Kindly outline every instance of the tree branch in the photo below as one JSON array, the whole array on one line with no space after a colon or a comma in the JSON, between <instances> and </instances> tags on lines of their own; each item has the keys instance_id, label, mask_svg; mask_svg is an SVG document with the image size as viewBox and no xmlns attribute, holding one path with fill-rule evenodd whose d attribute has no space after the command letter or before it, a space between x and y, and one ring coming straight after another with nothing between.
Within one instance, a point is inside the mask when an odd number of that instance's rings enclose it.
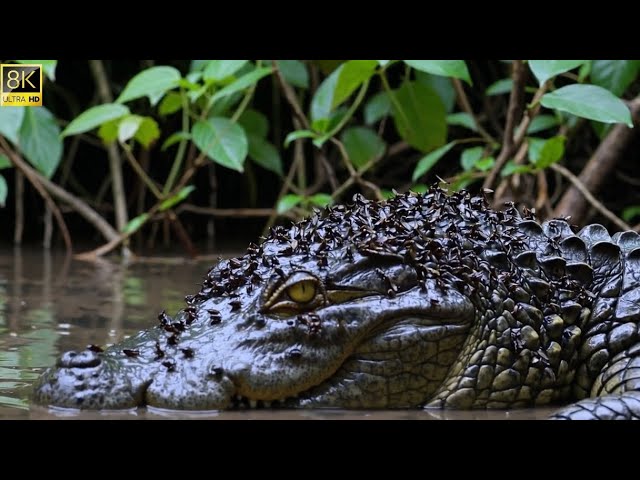
<instances>
[{"instance_id":1,"label":"tree branch","mask_svg":"<svg viewBox=\"0 0 640 480\"><path fill-rule=\"evenodd\" d=\"M128 222L128 218L121 165L122 165L122 160L115 144L110 144L107 149L109 160L110 171L112 178L113 195L114 201L116 221L116 226L118 230L122 230ZM113 99L105 69L101 60L88 60L100 98L105 103L111 103ZM128 251L123 250L123 254L128 254Z\"/></svg>"},{"instance_id":2,"label":"tree branch","mask_svg":"<svg viewBox=\"0 0 640 480\"><path fill-rule=\"evenodd\" d=\"M595 209L622 230L631 230L631 226L626 223L609 210L593 196L586 186L582 183L580 179L567 169L559 164L553 164L550 168L559 173L570 181L574 187L578 190ZM576 222L576 221L572 215L572 221Z\"/></svg>"},{"instance_id":3,"label":"tree branch","mask_svg":"<svg viewBox=\"0 0 640 480\"><path fill-rule=\"evenodd\" d=\"M464 88L460 80L454 77L452 80L456 92L459 105L471 118L476 128L478 133L490 144L495 144L496 140L483 128L474 112L470 104L467 96L464 90Z\"/></svg>"},{"instance_id":4,"label":"tree branch","mask_svg":"<svg viewBox=\"0 0 640 480\"><path fill-rule=\"evenodd\" d=\"M274 72L287 101L292 108L295 115L305 129L310 129L310 124L299 103L294 90L286 81L283 77L279 69L276 60L273 61Z\"/></svg>"},{"instance_id":5,"label":"tree branch","mask_svg":"<svg viewBox=\"0 0 640 480\"><path fill-rule=\"evenodd\" d=\"M28 166L22 159L10 146L3 136L0 135L0 145L16 168L27 178L42 197L49 208L55 217L63 237L68 254L72 252L72 244L70 235L63 217L59 209L51 197L43 186L35 171Z\"/></svg>"},{"instance_id":6,"label":"tree branch","mask_svg":"<svg viewBox=\"0 0 640 480\"><path fill-rule=\"evenodd\" d=\"M610 132L600 144L587 163L578 177L581 183L589 192L598 193L603 183L622 156L626 148L630 145L640 126L640 95L628 103L636 128L632 129L622 124L618 124L612 128ZM583 223L589 207L584 201L581 190L574 184L563 195L554 210L556 216L571 214L573 219L578 223Z\"/></svg>"},{"instance_id":7,"label":"tree branch","mask_svg":"<svg viewBox=\"0 0 640 480\"><path fill-rule=\"evenodd\" d=\"M118 232L97 213L83 201L55 184L43 176L25 162L17 155L11 156L12 151L7 149L8 145L4 139L0 136L0 143L5 151L7 151L16 163L16 165L25 175L36 179L42 187L54 197L66 203L70 206L91 224L109 241L118 237Z\"/></svg>"},{"instance_id":8,"label":"tree branch","mask_svg":"<svg viewBox=\"0 0 640 480\"><path fill-rule=\"evenodd\" d=\"M511 156L516 147L514 145L514 131L517 120L522 112L524 101L524 89L526 81L526 72L522 60L514 60L512 77L513 83L508 108L502 147L500 153L492 170L483 183L483 188L491 189L503 167Z\"/></svg>"}]
</instances>

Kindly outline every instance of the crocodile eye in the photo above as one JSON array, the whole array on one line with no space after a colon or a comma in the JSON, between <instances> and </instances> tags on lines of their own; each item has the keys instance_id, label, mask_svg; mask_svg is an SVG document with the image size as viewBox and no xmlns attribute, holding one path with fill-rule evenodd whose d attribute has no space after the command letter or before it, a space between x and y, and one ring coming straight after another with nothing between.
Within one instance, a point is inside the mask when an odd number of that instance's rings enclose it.
<instances>
[{"instance_id":1,"label":"crocodile eye","mask_svg":"<svg viewBox=\"0 0 640 480\"><path fill-rule=\"evenodd\" d=\"M317 287L317 283L312 280L304 280L294 284L287 289L287 293L292 300L298 303L307 303L316 297L316 293Z\"/></svg>"}]
</instances>

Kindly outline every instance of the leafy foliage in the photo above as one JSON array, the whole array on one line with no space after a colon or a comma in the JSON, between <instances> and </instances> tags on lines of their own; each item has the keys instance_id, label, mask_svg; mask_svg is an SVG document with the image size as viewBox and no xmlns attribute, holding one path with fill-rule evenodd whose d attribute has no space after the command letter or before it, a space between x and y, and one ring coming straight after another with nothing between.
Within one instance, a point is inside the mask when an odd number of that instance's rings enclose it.
<instances>
[{"instance_id":1,"label":"leafy foliage","mask_svg":"<svg viewBox=\"0 0 640 480\"><path fill-rule=\"evenodd\" d=\"M527 186L536 182L557 163L576 158L575 140L585 129L603 139L611 124L633 125L628 105L623 101L638 93L639 60L519 60L527 71L524 88L512 79L512 61L493 62L491 68L458 60L194 60L187 63L156 65L131 72L127 82L111 85L118 98L112 103L81 105L80 113L66 123L62 109L54 110L61 119L45 108L0 108L0 134L32 165L47 178L54 178L71 136L83 141L93 139L127 153L125 165L153 195L153 205L145 204L146 212L138 211L122 232L130 234L157 220L150 212L166 212L186 201L200 201L200 195L190 197L199 167L216 163L216 173L232 171L249 192L241 202L255 206L258 190L274 184L279 196L272 200L278 215L301 216L359 191L376 198L392 197L394 188L420 191L439 177L448 180L450 189L477 187L493 174L500 179L527 178ZM523 99L513 132L516 148L507 155L503 143L507 111L515 92ZM56 80L57 61L31 61L43 63L48 83ZM5 176L0 177L0 204L6 200L9 188ZM144 169L136 158L145 149L149 152ZM0 151L0 169L14 167Z\"/></svg>"}]
</instances>

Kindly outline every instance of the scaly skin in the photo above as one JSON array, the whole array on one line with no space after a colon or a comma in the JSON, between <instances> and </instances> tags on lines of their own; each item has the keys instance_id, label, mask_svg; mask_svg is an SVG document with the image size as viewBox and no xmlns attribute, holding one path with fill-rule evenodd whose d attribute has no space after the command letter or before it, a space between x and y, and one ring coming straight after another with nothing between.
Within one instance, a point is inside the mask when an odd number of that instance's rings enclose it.
<instances>
[{"instance_id":1,"label":"scaly skin","mask_svg":"<svg viewBox=\"0 0 640 480\"><path fill-rule=\"evenodd\" d=\"M102 351L68 352L36 382L32 399L39 404L86 409L113 409L146 406L171 409L211 410L232 408L241 404L289 407L378 408L515 408L549 404L570 404L556 413L553 418L636 418L640 416L640 347L637 330L640 317L640 236L631 232L610 236L602 226L592 224L575 235L565 220L553 220L540 225L511 206L504 213L491 210L484 199L461 192L449 196L436 187L427 195L404 194L386 202L370 202L357 195L351 205L328 208L287 229L277 226L260 245L251 245L243 257L223 261L209 271L199 293L186 298L188 306L173 319L162 312L159 325Z\"/></svg>"}]
</instances>

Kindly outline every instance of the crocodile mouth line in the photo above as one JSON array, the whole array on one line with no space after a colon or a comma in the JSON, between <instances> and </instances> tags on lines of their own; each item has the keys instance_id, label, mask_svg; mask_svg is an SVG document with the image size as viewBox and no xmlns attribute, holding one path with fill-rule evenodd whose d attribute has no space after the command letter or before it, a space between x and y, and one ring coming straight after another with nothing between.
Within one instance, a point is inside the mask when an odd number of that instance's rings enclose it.
<instances>
[{"instance_id":1,"label":"crocodile mouth line","mask_svg":"<svg viewBox=\"0 0 640 480\"><path fill-rule=\"evenodd\" d=\"M291 396L276 400L270 401L248 399L248 397L237 395L232 396L232 403L230 409L234 410L257 409L275 409L286 408L286 403L294 401L298 400L298 395Z\"/></svg>"}]
</instances>

